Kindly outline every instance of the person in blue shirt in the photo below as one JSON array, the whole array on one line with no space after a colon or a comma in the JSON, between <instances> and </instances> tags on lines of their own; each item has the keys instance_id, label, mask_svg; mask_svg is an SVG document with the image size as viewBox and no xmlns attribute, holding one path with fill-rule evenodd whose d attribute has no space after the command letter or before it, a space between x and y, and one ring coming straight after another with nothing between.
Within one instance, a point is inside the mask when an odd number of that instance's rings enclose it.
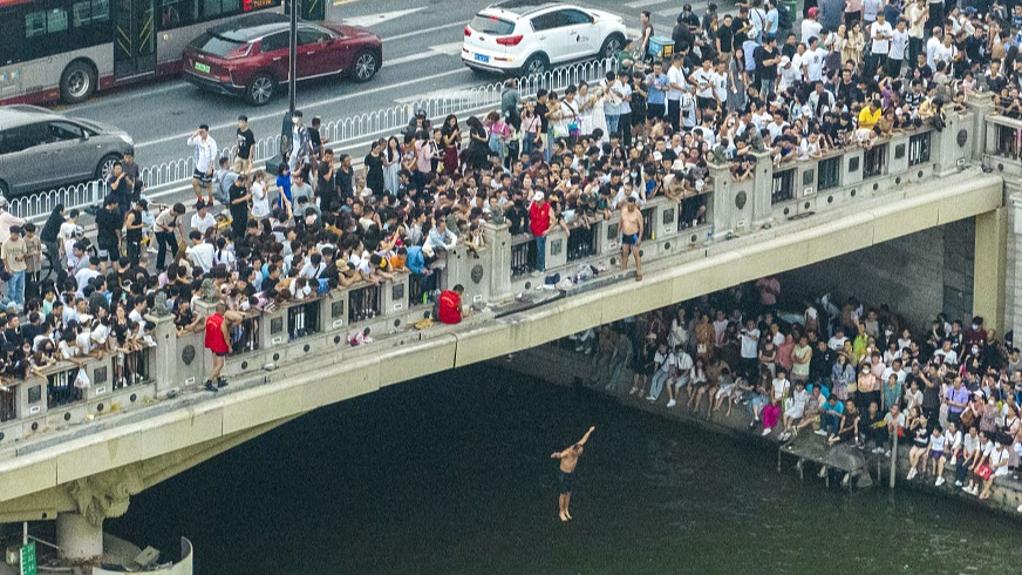
<instances>
[{"instance_id":1,"label":"person in blue shirt","mask_svg":"<svg viewBox=\"0 0 1022 575\"><path fill-rule=\"evenodd\" d=\"M280 195L279 204L281 208L292 205L291 184L291 180L289 167L285 164L281 164L278 175L276 179L276 184L280 191Z\"/></svg>"},{"instance_id":2,"label":"person in blue shirt","mask_svg":"<svg viewBox=\"0 0 1022 575\"><path fill-rule=\"evenodd\" d=\"M821 418L821 428L816 434L825 435L829 437L836 436L840 428L841 417L844 412L844 405L835 395L831 395L827 400L822 409Z\"/></svg>"},{"instance_id":3,"label":"person in blue shirt","mask_svg":"<svg viewBox=\"0 0 1022 575\"><path fill-rule=\"evenodd\" d=\"M668 86L668 78L663 69L663 64L660 60L653 63L653 69L651 73L647 75L645 82L647 86L647 120L649 124L657 118L663 118L666 113L666 94Z\"/></svg>"}]
</instances>

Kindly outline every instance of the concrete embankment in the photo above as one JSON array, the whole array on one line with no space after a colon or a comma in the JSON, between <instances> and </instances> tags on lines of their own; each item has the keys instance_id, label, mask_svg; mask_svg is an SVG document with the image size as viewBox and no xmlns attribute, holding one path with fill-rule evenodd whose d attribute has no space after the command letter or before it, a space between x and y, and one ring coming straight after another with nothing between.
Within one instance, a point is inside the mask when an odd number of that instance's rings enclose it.
<instances>
[{"instance_id":1,"label":"concrete embankment","mask_svg":"<svg viewBox=\"0 0 1022 575\"><path fill-rule=\"evenodd\" d=\"M655 404L627 393L634 374L627 368L622 370L615 391L607 391L603 385L589 386L589 381L596 376L593 357L574 351L560 342L554 342L513 355L510 361L498 360L505 368L555 384L568 386L580 383L592 391L612 396L620 403L630 408L639 409L673 420L762 445L766 449L779 449L781 443L778 439L779 430L764 438L760 426L751 432L748 428L750 419L743 404L735 407L731 416L726 416L724 407L707 419L705 398L697 413L686 408L687 396L683 395L675 407L668 409L666 390ZM984 502L954 487L954 465L948 465L945 472L946 483L940 487L934 487L932 476L928 479L921 476L912 481L905 479L908 469L907 444L903 444L898 457L896 489L910 488L922 490L945 497L960 497L986 509L1020 520L1022 516L1017 510L1022 501L1022 480L1012 475L996 480L991 497ZM878 482L886 489L890 459L883 458L881 462L867 450L867 469L876 480L878 463L883 473L882 481ZM806 481L815 477L815 473L806 473ZM791 459L784 464L790 469Z\"/></svg>"}]
</instances>

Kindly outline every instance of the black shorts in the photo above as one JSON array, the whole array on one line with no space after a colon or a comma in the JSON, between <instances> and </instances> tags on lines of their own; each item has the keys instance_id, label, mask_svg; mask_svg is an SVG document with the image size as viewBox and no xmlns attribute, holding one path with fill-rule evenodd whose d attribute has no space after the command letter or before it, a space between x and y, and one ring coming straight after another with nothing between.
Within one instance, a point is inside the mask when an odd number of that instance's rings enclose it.
<instances>
[{"instance_id":1,"label":"black shorts","mask_svg":"<svg viewBox=\"0 0 1022 575\"><path fill-rule=\"evenodd\" d=\"M639 237L638 232L634 234L626 234L622 235L622 245L635 245L639 242Z\"/></svg>"},{"instance_id":2,"label":"black shorts","mask_svg":"<svg viewBox=\"0 0 1022 575\"><path fill-rule=\"evenodd\" d=\"M572 490L574 482L574 473L569 473L560 471L559 476L559 493L561 494L570 493Z\"/></svg>"},{"instance_id":3,"label":"black shorts","mask_svg":"<svg viewBox=\"0 0 1022 575\"><path fill-rule=\"evenodd\" d=\"M202 172L196 169L193 172L192 178L199 181L201 184L208 185L212 183L212 175L208 173Z\"/></svg>"},{"instance_id":4,"label":"black shorts","mask_svg":"<svg viewBox=\"0 0 1022 575\"><path fill-rule=\"evenodd\" d=\"M697 97L697 103L700 109L717 109L717 100L713 98Z\"/></svg>"},{"instance_id":5,"label":"black shorts","mask_svg":"<svg viewBox=\"0 0 1022 575\"><path fill-rule=\"evenodd\" d=\"M666 114L666 108L665 104L648 103L647 108L646 118L650 120L654 120L660 118L664 118Z\"/></svg>"},{"instance_id":6,"label":"black shorts","mask_svg":"<svg viewBox=\"0 0 1022 575\"><path fill-rule=\"evenodd\" d=\"M229 352L214 352L216 351L212 352L215 356L220 357L226 358L229 354Z\"/></svg>"}]
</instances>

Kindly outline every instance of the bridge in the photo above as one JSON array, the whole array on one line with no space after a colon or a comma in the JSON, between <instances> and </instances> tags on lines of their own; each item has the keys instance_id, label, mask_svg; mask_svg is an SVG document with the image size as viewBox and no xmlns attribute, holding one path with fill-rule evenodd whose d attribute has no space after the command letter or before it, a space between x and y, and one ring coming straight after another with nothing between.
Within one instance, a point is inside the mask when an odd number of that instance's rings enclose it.
<instances>
[{"instance_id":1,"label":"bridge","mask_svg":"<svg viewBox=\"0 0 1022 575\"><path fill-rule=\"evenodd\" d=\"M754 176L737 182L726 165L711 165L712 185L676 203L660 196L644 204L643 282L618 271L620 238L618 216L597 222L590 231L553 229L546 243L546 274L531 272L534 244L529 237L512 237L506 224L485 224L486 247L476 258L460 246L450 251L436 272L443 286L463 285L473 313L457 326L412 327L429 312L419 279L406 273L383 285L357 285L246 317L244 346L229 358L225 372L233 384L218 395L200 391L211 359L202 347L202 334L178 334L171 316L153 314L155 345L137 354L141 382L114 382L110 356L62 363L12 386L0 408L0 523L56 521L57 545L69 560L87 560L103 553L103 520L125 514L133 495L312 410L428 374L456 368L534 347L570 334L761 277L828 260L956 222L973 221L971 310L1001 330L1022 328L1022 295L1016 288L1017 247L1022 245L1020 136L1022 123L994 114L989 96L975 95L964 113L950 113L943 131L926 127L885 138L869 149L847 149L818 158L774 166L768 152L758 152ZM601 272L566 289L544 289L545 275L572 276L586 263ZM706 203L706 217L682 220L692 199ZM373 343L352 347L347 336L369 327ZM87 376L91 385L78 391L73 385L80 372ZM190 560L168 569L165 573L190 573ZM201 302L199 312L210 313L214 302Z\"/></svg>"}]
</instances>

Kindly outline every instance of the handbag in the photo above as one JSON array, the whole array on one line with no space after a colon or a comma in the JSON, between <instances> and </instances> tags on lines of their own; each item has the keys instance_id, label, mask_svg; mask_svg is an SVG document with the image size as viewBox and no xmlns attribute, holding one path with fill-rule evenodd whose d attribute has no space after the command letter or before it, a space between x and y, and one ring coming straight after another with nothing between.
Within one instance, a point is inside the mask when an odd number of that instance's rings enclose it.
<instances>
[{"instance_id":1,"label":"handbag","mask_svg":"<svg viewBox=\"0 0 1022 575\"><path fill-rule=\"evenodd\" d=\"M976 475L985 481L988 480L993 473L993 470L988 465L984 463L979 466L976 470Z\"/></svg>"}]
</instances>

